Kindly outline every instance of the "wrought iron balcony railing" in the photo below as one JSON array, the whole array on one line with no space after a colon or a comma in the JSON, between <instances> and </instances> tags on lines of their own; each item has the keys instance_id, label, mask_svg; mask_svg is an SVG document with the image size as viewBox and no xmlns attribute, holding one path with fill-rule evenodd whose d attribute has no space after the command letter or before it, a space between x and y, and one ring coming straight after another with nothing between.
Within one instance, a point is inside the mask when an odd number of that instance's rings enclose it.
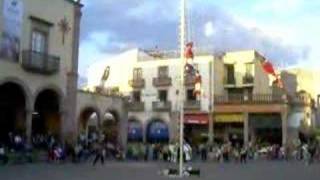
<instances>
[{"instance_id":1,"label":"wrought iron balcony railing","mask_svg":"<svg viewBox=\"0 0 320 180\"><path fill-rule=\"evenodd\" d=\"M198 100L188 100L184 102L184 109L189 110L200 110L201 108L201 102Z\"/></svg>"},{"instance_id":2,"label":"wrought iron balcony railing","mask_svg":"<svg viewBox=\"0 0 320 180\"><path fill-rule=\"evenodd\" d=\"M229 95L215 96L214 99L214 103L217 104L271 104L286 103L287 100L285 96L281 95L265 94L244 95L241 94L232 94L234 95Z\"/></svg>"},{"instance_id":3,"label":"wrought iron balcony railing","mask_svg":"<svg viewBox=\"0 0 320 180\"><path fill-rule=\"evenodd\" d=\"M236 80L235 77L226 77L224 80L224 85L235 85L236 84Z\"/></svg>"},{"instance_id":4,"label":"wrought iron balcony railing","mask_svg":"<svg viewBox=\"0 0 320 180\"><path fill-rule=\"evenodd\" d=\"M246 74L243 78L243 84L253 84L254 83L254 79L253 75L249 74Z\"/></svg>"},{"instance_id":5,"label":"wrought iron balcony railing","mask_svg":"<svg viewBox=\"0 0 320 180\"><path fill-rule=\"evenodd\" d=\"M170 101L155 101L157 102L152 102L152 107L154 111L171 111L171 107L172 105Z\"/></svg>"},{"instance_id":6,"label":"wrought iron balcony railing","mask_svg":"<svg viewBox=\"0 0 320 180\"><path fill-rule=\"evenodd\" d=\"M26 71L43 74L49 74L47 75L53 74L58 72L60 68L60 59L59 57L43 53L40 53L29 50L26 50L22 52L22 66Z\"/></svg>"},{"instance_id":7,"label":"wrought iron balcony railing","mask_svg":"<svg viewBox=\"0 0 320 180\"><path fill-rule=\"evenodd\" d=\"M131 80L129 80L129 85L133 88L141 89L145 87L145 80L142 78L135 78Z\"/></svg>"},{"instance_id":8,"label":"wrought iron balcony railing","mask_svg":"<svg viewBox=\"0 0 320 180\"><path fill-rule=\"evenodd\" d=\"M172 80L171 78L167 76L162 76L164 77L159 77L153 78L153 86L158 87L167 86L171 86L172 84Z\"/></svg>"},{"instance_id":9,"label":"wrought iron balcony railing","mask_svg":"<svg viewBox=\"0 0 320 180\"><path fill-rule=\"evenodd\" d=\"M144 111L145 105L145 103L140 101L141 102L137 101L133 101L135 102L128 102L127 105L128 111L133 111L135 112Z\"/></svg>"}]
</instances>

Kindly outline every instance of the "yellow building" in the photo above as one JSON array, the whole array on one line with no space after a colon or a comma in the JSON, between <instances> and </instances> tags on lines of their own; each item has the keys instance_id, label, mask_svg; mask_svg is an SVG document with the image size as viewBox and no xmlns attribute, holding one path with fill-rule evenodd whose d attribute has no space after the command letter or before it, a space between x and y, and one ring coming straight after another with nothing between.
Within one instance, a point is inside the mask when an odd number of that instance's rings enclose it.
<instances>
[{"instance_id":1,"label":"yellow building","mask_svg":"<svg viewBox=\"0 0 320 180\"><path fill-rule=\"evenodd\" d=\"M187 77L184 84L186 88L185 95L185 113L186 137L200 136L207 137L211 143L214 139L218 141L231 140L235 142L247 144L251 141L269 141L273 143L285 144L287 140L287 123L288 107L286 98L281 90L275 91L277 88L269 85L272 80L264 71L261 62L265 58L254 50L221 53L213 55L195 52L194 63L202 77L202 95L200 99L194 99L192 93L194 79ZM179 72L182 65L177 52L143 51L137 49L128 51L107 60L99 62L91 67L88 72L88 90L94 91L96 87L102 86L108 89L116 87L121 93L130 97L130 101L128 105L128 122L139 122L144 131L144 140L148 142L148 135L149 124L156 120L168 125L171 141L177 136L178 113L180 104L177 100L180 83ZM108 77L106 81L101 81L102 76L108 68Z\"/></svg>"}]
</instances>

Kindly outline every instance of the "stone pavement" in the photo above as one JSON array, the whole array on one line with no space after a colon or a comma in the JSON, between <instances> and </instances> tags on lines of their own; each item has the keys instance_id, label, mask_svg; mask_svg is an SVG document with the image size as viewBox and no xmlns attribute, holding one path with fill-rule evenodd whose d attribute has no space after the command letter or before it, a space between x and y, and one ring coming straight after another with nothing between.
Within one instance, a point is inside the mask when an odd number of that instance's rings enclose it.
<instances>
[{"instance_id":1,"label":"stone pavement","mask_svg":"<svg viewBox=\"0 0 320 180\"><path fill-rule=\"evenodd\" d=\"M131 162L127 163L115 162L108 162L102 166L100 164L93 168L90 164L65 164L61 165L55 164L42 164L20 165L0 166L0 180L155 180L170 179L158 175L159 170L173 165L162 163L153 163ZM320 180L320 164L314 164L310 166L307 166L299 162L293 162L289 163L283 162L253 162L245 165L236 164L232 163L228 164L204 163L196 163L192 165L195 167L200 167L202 172L200 179L217 180ZM188 178L189 179L199 179L198 177Z\"/></svg>"}]
</instances>

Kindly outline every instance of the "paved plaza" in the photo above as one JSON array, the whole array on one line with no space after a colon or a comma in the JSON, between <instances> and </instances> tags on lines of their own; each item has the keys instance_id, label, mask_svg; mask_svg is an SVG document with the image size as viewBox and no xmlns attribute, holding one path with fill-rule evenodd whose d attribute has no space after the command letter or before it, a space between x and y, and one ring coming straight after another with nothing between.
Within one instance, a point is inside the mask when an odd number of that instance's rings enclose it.
<instances>
[{"instance_id":1,"label":"paved plaza","mask_svg":"<svg viewBox=\"0 0 320 180\"><path fill-rule=\"evenodd\" d=\"M66 164L62 165L52 164L40 164L20 165L0 166L0 179L3 180L128 180L153 180L168 179L168 178L158 175L160 169L168 167L173 165L160 163L152 163L132 162L128 163L108 162L105 165L93 167L89 164ZM319 180L320 176L320 164L314 164L310 166L307 166L299 162L288 163L284 162L256 162L242 165L232 163L228 164L204 163L195 163L194 166L201 168L201 175L200 179L216 180ZM199 179L198 177L188 178L189 179Z\"/></svg>"}]
</instances>

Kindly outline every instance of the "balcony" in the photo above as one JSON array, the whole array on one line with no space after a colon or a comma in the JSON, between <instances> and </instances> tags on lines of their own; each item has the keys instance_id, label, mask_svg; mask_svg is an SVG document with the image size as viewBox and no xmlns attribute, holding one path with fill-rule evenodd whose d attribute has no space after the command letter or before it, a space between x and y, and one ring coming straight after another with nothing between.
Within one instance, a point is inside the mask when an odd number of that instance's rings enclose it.
<instances>
[{"instance_id":1,"label":"balcony","mask_svg":"<svg viewBox=\"0 0 320 180\"><path fill-rule=\"evenodd\" d=\"M128 111L137 112L145 111L144 110L145 106L144 105L145 103L144 102L140 102L136 101L137 102L128 102L127 105Z\"/></svg>"},{"instance_id":2,"label":"balcony","mask_svg":"<svg viewBox=\"0 0 320 180\"><path fill-rule=\"evenodd\" d=\"M129 80L129 85L133 88L137 89L141 89L145 87L145 80L142 78L135 78L131 80Z\"/></svg>"},{"instance_id":3,"label":"balcony","mask_svg":"<svg viewBox=\"0 0 320 180\"><path fill-rule=\"evenodd\" d=\"M46 54L42 53L35 52L30 50L26 50L22 52L22 66L25 70L30 72L43 74L48 75L50 75L58 72L60 68L60 58L56 56Z\"/></svg>"},{"instance_id":4,"label":"balcony","mask_svg":"<svg viewBox=\"0 0 320 180\"><path fill-rule=\"evenodd\" d=\"M184 85L187 86L194 86L195 82L195 76L190 75L186 75L188 76L185 76L184 81Z\"/></svg>"},{"instance_id":5,"label":"balcony","mask_svg":"<svg viewBox=\"0 0 320 180\"><path fill-rule=\"evenodd\" d=\"M171 111L171 102L169 101L155 101L157 102L152 102L152 105L153 111L163 112L166 111Z\"/></svg>"},{"instance_id":6,"label":"balcony","mask_svg":"<svg viewBox=\"0 0 320 180\"><path fill-rule=\"evenodd\" d=\"M292 97L290 100L290 104L292 105L301 106L311 106L312 104L311 99L307 98L308 97L298 96L294 96L296 97Z\"/></svg>"},{"instance_id":7,"label":"balcony","mask_svg":"<svg viewBox=\"0 0 320 180\"><path fill-rule=\"evenodd\" d=\"M172 79L170 77L166 76L162 77L159 77L153 78L153 86L157 87L170 86L172 85Z\"/></svg>"},{"instance_id":8,"label":"balcony","mask_svg":"<svg viewBox=\"0 0 320 180\"><path fill-rule=\"evenodd\" d=\"M235 94L233 95L215 96L214 99L214 103L217 104L277 104L286 103L286 99L281 95L263 94L245 95Z\"/></svg>"},{"instance_id":9,"label":"balcony","mask_svg":"<svg viewBox=\"0 0 320 180\"><path fill-rule=\"evenodd\" d=\"M231 76L227 77L224 79L224 86L227 87L235 87L236 86L236 82L235 77L231 77L233 76L229 77Z\"/></svg>"},{"instance_id":10,"label":"balcony","mask_svg":"<svg viewBox=\"0 0 320 180\"><path fill-rule=\"evenodd\" d=\"M188 100L184 102L184 109L187 110L200 110L201 108L201 102L198 100Z\"/></svg>"},{"instance_id":11,"label":"balcony","mask_svg":"<svg viewBox=\"0 0 320 180\"><path fill-rule=\"evenodd\" d=\"M243 85L253 84L254 83L254 79L253 75L249 74L246 74L243 78Z\"/></svg>"}]
</instances>

